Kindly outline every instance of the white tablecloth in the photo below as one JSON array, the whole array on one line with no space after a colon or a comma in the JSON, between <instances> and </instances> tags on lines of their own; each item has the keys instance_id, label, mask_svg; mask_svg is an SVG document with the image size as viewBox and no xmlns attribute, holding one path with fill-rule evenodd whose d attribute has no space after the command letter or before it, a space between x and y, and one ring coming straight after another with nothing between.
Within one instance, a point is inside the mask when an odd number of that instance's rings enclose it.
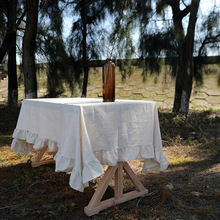
<instances>
[{"instance_id":1,"label":"white tablecloth","mask_svg":"<svg viewBox=\"0 0 220 220\"><path fill-rule=\"evenodd\" d=\"M21 109L16 128L13 134L13 141L11 147L13 151L23 154L28 154L33 148L37 149L41 149L47 145L52 152L58 151L55 157L55 166L57 171L71 172L70 179L70 186L79 191L83 191L89 181L103 174L102 164L113 166L118 162L139 159L144 159L144 164L143 171L161 171L167 168L168 162L163 153L161 139L156 102L146 101L117 100L114 102L102 102L102 99L77 98L58 98L54 99L24 99Z\"/></svg>"}]
</instances>

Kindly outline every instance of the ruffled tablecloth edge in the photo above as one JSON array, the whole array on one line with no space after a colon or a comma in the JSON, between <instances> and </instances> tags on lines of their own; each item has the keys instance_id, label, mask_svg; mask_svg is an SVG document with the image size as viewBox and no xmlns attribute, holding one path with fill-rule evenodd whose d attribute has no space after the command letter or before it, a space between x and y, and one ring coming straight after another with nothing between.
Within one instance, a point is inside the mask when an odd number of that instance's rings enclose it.
<instances>
[{"instance_id":1,"label":"ruffled tablecloth edge","mask_svg":"<svg viewBox=\"0 0 220 220\"><path fill-rule=\"evenodd\" d=\"M88 182L96 178L104 173L101 164L105 165L114 166L120 161L120 162L138 159L143 159L144 161L143 172L152 171L161 171L165 170L168 166L168 161L164 154L162 150L159 158L154 158L154 152L150 152L151 146L138 146L133 149L131 148L126 148L118 150L112 151L99 151L93 152L95 156L96 160L92 160L83 165L84 166L82 172L75 169L75 160L67 157L67 156L62 154L62 152L59 152L59 148L60 144L55 141L49 139L41 138L37 135L25 130L15 129L13 135L13 140L11 146L11 150L21 154L28 154L34 149L40 150L47 146L53 152L57 152L56 156L54 157L56 169L55 167L55 172L71 172L70 180L69 185L74 189L83 192L84 188L88 186ZM132 155L132 157L126 158L125 153L128 153L128 155ZM123 155L124 159L121 159L121 155ZM131 153L127 151L134 151ZM106 157L108 159L102 159Z\"/></svg>"},{"instance_id":2,"label":"ruffled tablecloth edge","mask_svg":"<svg viewBox=\"0 0 220 220\"><path fill-rule=\"evenodd\" d=\"M55 141L48 139L39 137L38 135L25 130L18 129L16 128L13 133L12 138L13 136L13 140L11 146L11 150L21 154L29 154L33 149L40 150L47 146L51 150L49 151L54 152L58 151L58 149L59 143L58 143Z\"/></svg>"}]
</instances>

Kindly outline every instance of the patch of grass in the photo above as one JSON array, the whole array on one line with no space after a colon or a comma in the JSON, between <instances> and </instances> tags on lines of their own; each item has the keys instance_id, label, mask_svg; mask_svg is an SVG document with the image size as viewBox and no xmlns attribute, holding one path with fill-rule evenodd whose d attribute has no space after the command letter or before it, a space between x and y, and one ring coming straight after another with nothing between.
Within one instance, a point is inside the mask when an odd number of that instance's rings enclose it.
<instances>
[{"instance_id":1,"label":"patch of grass","mask_svg":"<svg viewBox=\"0 0 220 220\"><path fill-rule=\"evenodd\" d=\"M171 165L178 165L187 163L195 161L195 159L191 158L192 157L182 156L178 156L180 157L171 155L166 155L169 163Z\"/></svg>"},{"instance_id":2,"label":"patch of grass","mask_svg":"<svg viewBox=\"0 0 220 220\"><path fill-rule=\"evenodd\" d=\"M216 112L220 111L218 108L214 107L211 107L207 110L212 111L216 111Z\"/></svg>"},{"instance_id":3,"label":"patch of grass","mask_svg":"<svg viewBox=\"0 0 220 220\"><path fill-rule=\"evenodd\" d=\"M73 202L69 203L59 205L58 210L58 211L66 213L67 212L76 206L77 205Z\"/></svg>"},{"instance_id":4,"label":"patch of grass","mask_svg":"<svg viewBox=\"0 0 220 220\"><path fill-rule=\"evenodd\" d=\"M25 163L30 160L30 156L26 155L22 155L12 151L9 146L3 146L5 147L0 147L0 167L5 167L14 165L22 163Z\"/></svg>"},{"instance_id":5,"label":"patch of grass","mask_svg":"<svg viewBox=\"0 0 220 220\"><path fill-rule=\"evenodd\" d=\"M201 107L198 105L192 105L191 108L194 109L199 109Z\"/></svg>"},{"instance_id":6,"label":"patch of grass","mask_svg":"<svg viewBox=\"0 0 220 220\"><path fill-rule=\"evenodd\" d=\"M205 147L213 143L213 141L217 143L217 147L220 139L220 129L219 131L220 123L220 111L191 111L188 117L186 118L182 115L176 113L172 113L169 111L162 111L164 112L159 111L159 116L161 132L161 135L165 145L184 144L193 144L197 145L200 144L200 147ZM220 147L216 150L219 151Z\"/></svg>"}]
</instances>

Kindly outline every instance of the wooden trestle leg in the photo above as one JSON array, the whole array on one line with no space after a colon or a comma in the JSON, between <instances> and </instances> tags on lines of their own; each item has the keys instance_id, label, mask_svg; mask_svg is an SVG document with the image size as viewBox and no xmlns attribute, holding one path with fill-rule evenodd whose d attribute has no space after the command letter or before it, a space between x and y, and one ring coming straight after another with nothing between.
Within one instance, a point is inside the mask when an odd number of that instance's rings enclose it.
<instances>
[{"instance_id":1,"label":"wooden trestle leg","mask_svg":"<svg viewBox=\"0 0 220 220\"><path fill-rule=\"evenodd\" d=\"M43 160L41 160L48 147L47 146L42 149L40 151L37 156L36 155L35 161L32 162L32 167L38 167L40 166L54 161L53 159ZM57 152L53 152L53 156L55 156Z\"/></svg>"},{"instance_id":2,"label":"wooden trestle leg","mask_svg":"<svg viewBox=\"0 0 220 220\"><path fill-rule=\"evenodd\" d=\"M137 178L137 177L127 162L118 162L116 166L109 166L99 184L96 191L90 201L88 205L84 209L84 211L87 216L91 216L105 209L115 205L118 204L123 203L130 200L147 195L148 191ZM130 178L136 189L136 190L123 194L123 170L125 171L129 178ZM106 200L102 201L101 200L110 182L114 175L115 175L115 180L114 197Z\"/></svg>"}]
</instances>

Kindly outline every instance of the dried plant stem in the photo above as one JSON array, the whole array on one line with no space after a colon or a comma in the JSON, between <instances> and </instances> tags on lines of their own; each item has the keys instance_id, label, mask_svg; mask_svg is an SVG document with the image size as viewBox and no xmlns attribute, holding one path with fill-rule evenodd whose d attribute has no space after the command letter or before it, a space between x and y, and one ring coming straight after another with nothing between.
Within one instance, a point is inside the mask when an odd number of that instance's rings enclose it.
<instances>
[{"instance_id":1,"label":"dried plant stem","mask_svg":"<svg viewBox=\"0 0 220 220\"><path fill-rule=\"evenodd\" d=\"M0 210L11 208L13 208L24 205L25 204L18 204L16 205L9 206L1 207L0 206Z\"/></svg>"}]
</instances>

